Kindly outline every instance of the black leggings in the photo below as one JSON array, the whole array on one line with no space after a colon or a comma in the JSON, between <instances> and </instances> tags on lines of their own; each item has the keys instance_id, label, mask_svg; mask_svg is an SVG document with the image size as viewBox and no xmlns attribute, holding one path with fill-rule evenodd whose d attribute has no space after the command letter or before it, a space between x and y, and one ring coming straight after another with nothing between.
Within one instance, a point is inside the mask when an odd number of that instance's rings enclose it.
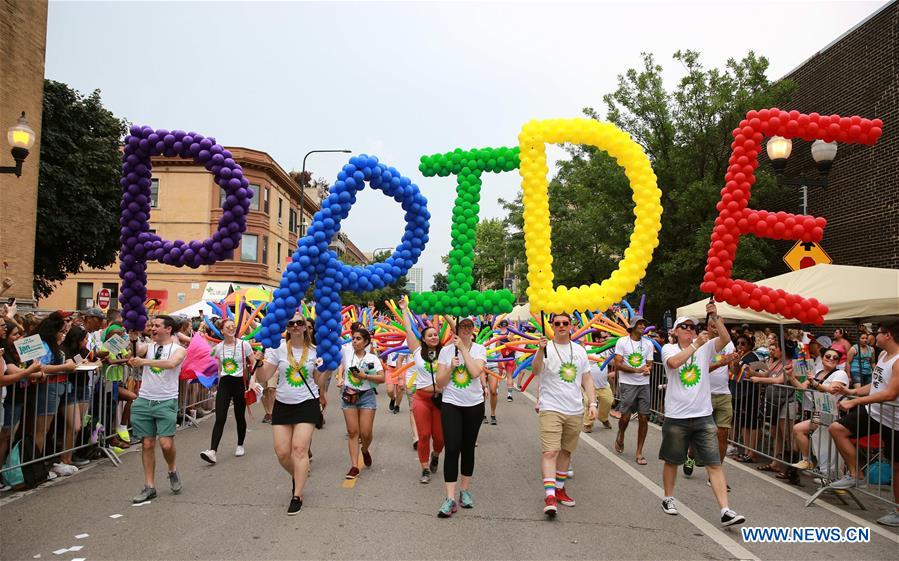
<instances>
[{"instance_id":1,"label":"black leggings","mask_svg":"<svg viewBox=\"0 0 899 561\"><path fill-rule=\"evenodd\" d=\"M229 404L233 401L237 427L238 445L243 445L247 428L245 416L245 391L243 377L231 376L220 376L216 396L215 422L212 433L211 449L217 451L228 415Z\"/></svg>"},{"instance_id":2,"label":"black leggings","mask_svg":"<svg viewBox=\"0 0 899 561\"><path fill-rule=\"evenodd\" d=\"M475 459L475 446L485 411L485 406L483 402L473 406L462 407L447 403L443 403L441 410L441 416L444 438L444 482L456 482L459 474L459 459L461 454L461 474L467 478L473 475Z\"/></svg>"}]
</instances>

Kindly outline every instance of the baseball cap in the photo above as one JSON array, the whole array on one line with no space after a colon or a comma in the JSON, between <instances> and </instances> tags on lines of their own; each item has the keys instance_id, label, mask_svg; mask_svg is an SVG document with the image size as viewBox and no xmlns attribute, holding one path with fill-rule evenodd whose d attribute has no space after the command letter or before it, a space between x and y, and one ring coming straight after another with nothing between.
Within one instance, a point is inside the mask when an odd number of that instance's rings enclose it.
<instances>
[{"instance_id":1,"label":"baseball cap","mask_svg":"<svg viewBox=\"0 0 899 561\"><path fill-rule=\"evenodd\" d=\"M815 341L819 344L824 348L829 348L832 344L831 338L825 335L822 335L815 338Z\"/></svg>"},{"instance_id":2,"label":"baseball cap","mask_svg":"<svg viewBox=\"0 0 899 561\"><path fill-rule=\"evenodd\" d=\"M50 315L56 315L56 317L63 318L67 318L73 315L73 312L65 311L60 309L55 311Z\"/></svg>"},{"instance_id":3,"label":"baseball cap","mask_svg":"<svg viewBox=\"0 0 899 561\"><path fill-rule=\"evenodd\" d=\"M689 316L680 316L675 320L674 324L673 324L675 328L679 325L688 321L693 323L695 327L699 325L697 319Z\"/></svg>"},{"instance_id":4,"label":"baseball cap","mask_svg":"<svg viewBox=\"0 0 899 561\"><path fill-rule=\"evenodd\" d=\"M102 310L96 307L92 307L84 311L82 315L85 317L93 317L102 319L106 317Z\"/></svg>"},{"instance_id":5,"label":"baseball cap","mask_svg":"<svg viewBox=\"0 0 899 561\"><path fill-rule=\"evenodd\" d=\"M464 323L465 324L469 324L473 327L475 326L475 322L473 318L471 317L464 317L460 319L458 323L458 327L462 327Z\"/></svg>"},{"instance_id":6,"label":"baseball cap","mask_svg":"<svg viewBox=\"0 0 899 561\"><path fill-rule=\"evenodd\" d=\"M646 324L647 325L649 325L648 321L643 317L638 315L631 319L630 324L629 330L633 330L637 323L642 322Z\"/></svg>"}]
</instances>

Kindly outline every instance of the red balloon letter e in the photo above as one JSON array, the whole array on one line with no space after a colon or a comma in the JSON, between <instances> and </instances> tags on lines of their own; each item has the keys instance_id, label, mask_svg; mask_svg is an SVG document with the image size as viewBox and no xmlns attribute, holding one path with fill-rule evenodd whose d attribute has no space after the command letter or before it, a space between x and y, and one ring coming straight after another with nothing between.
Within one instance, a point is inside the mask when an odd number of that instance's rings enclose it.
<instances>
[{"instance_id":1,"label":"red balloon letter e","mask_svg":"<svg viewBox=\"0 0 899 561\"><path fill-rule=\"evenodd\" d=\"M721 198L716 208L719 212L712 234L705 272L700 288L702 292L714 294L716 300L735 306L775 314L804 323L821 324L829 308L814 298L806 299L800 295L756 285L747 281L732 278L732 269L740 236L746 235L783 240L818 242L822 239L826 222L825 218L752 209L748 207L763 138L777 135L787 138L873 145L882 134L882 120L871 120L857 116L843 117L836 115L802 114L797 111L788 112L773 108L749 112L733 132L734 140Z\"/></svg>"}]
</instances>

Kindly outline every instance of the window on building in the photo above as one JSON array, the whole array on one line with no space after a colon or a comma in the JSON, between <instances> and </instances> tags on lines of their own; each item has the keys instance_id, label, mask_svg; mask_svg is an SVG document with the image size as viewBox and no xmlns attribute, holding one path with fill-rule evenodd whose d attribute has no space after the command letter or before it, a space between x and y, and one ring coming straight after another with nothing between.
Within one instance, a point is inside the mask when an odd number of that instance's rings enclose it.
<instances>
[{"instance_id":1,"label":"window on building","mask_svg":"<svg viewBox=\"0 0 899 561\"><path fill-rule=\"evenodd\" d=\"M151 179L150 194L150 208L157 208L158 206L159 180L160 179Z\"/></svg>"},{"instance_id":2,"label":"window on building","mask_svg":"<svg viewBox=\"0 0 899 561\"><path fill-rule=\"evenodd\" d=\"M93 283L89 283L79 282L77 285L77 291L76 310L83 310L88 308L88 299L93 303Z\"/></svg>"},{"instance_id":3,"label":"window on building","mask_svg":"<svg viewBox=\"0 0 899 561\"><path fill-rule=\"evenodd\" d=\"M250 188L253 194L250 205L250 210L259 211L261 207L260 200L260 186L256 184L250 184Z\"/></svg>"},{"instance_id":4,"label":"window on building","mask_svg":"<svg viewBox=\"0 0 899 561\"><path fill-rule=\"evenodd\" d=\"M276 266L277 270L281 270L282 265L281 262L281 257L282 253L281 252L282 246L281 242L277 242L276 255Z\"/></svg>"},{"instance_id":5,"label":"window on building","mask_svg":"<svg viewBox=\"0 0 899 561\"><path fill-rule=\"evenodd\" d=\"M295 209L291 208L289 211L289 230L291 233L296 232L297 226L297 214Z\"/></svg>"},{"instance_id":6,"label":"window on building","mask_svg":"<svg viewBox=\"0 0 899 561\"><path fill-rule=\"evenodd\" d=\"M282 223L283 207L283 199L279 197L278 204L278 223L280 224Z\"/></svg>"},{"instance_id":7,"label":"window on building","mask_svg":"<svg viewBox=\"0 0 899 561\"><path fill-rule=\"evenodd\" d=\"M262 264L267 266L268 260L268 248L269 238L266 234L262 238Z\"/></svg>"},{"instance_id":8,"label":"window on building","mask_svg":"<svg viewBox=\"0 0 899 561\"><path fill-rule=\"evenodd\" d=\"M240 260L244 262L258 262L258 242L259 236L254 234L243 234L240 246Z\"/></svg>"},{"instance_id":9,"label":"window on building","mask_svg":"<svg viewBox=\"0 0 899 561\"><path fill-rule=\"evenodd\" d=\"M110 290L110 302L109 309L118 309L118 293L119 285L116 283L103 283L102 288Z\"/></svg>"},{"instance_id":10,"label":"window on building","mask_svg":"<svg viewBox=\"0 0 899 561\"><path fill-rule=\"evenodd\" d=\"M264 212L268 215L270 211L269 202L270 192L270 188L266 187L264 190ZM280 214L279 217L280 219Z\"/></svg>"}]
</instances>

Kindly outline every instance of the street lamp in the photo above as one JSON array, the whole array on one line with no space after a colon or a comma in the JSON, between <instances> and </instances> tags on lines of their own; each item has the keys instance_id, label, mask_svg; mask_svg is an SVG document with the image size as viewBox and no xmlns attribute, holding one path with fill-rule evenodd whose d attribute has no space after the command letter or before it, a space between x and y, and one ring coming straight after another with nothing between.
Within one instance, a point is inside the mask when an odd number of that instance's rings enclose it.
<instances>
[{"instance_id":1,"label":"street lamp","mask_svg":"<svg viewBox=\"0 0 899 561\"><path fill-rule=\"evenodd\" d=\"M304 208L303 210L304 202L305 189L307 185L306 175L305 177L306 160L309 155L316 153L351 153L351 150L347 149L328 149L326 150L313 150L306 153L303 159L301 177L301 191L299 212L300 228L300 232L299 237L304 237L305 232Z\"/></svg>"},{"instance_id":2,"label":"street lamp","mask_svg":"<svg viewBox=\"0 0 899 561\"><path fill-rule=\"evenodd\" d=\"M783 176L787 161L792 152L792 140L779 136L774 136L767 142L766 151L777 178L778 184L782 186L800 186L802 193L802 215L807 214L808 198L808 186L827 188L827 177L837 152L837 143L817 140L812 144L811 153L821 177L802 177L788 178Z\"/></svg>"},{"instance_id":3,"label":"street lamp","mask_svg":"<svg viewBox=\"0 0 899 561\"><path fill-rule=\"evenodd\" d=\"M15 162L15 166L8 166L0 167L0 173L14 173L17 177L21 177L22 166L29 153L29 149L33 146L36 136L33 130L28 124L23 110L16 124L8 129L7 136L7 140L12 147L11 152Z\"/></svg>"}]
</instances>

